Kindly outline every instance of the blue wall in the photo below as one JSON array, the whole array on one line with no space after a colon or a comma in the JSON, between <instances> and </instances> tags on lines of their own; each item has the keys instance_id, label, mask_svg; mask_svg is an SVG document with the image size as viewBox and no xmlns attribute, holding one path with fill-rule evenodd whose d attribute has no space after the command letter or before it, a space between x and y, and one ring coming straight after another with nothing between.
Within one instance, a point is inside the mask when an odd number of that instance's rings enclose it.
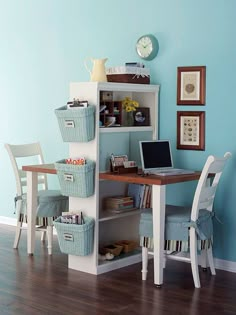
<instances>
[{"instance_id":1,"label":"blue wall","mask_svg":"<svg viewBox=\"0 0 236 315\"><path fill-rule=\"evenodd\" d=\"M121 65L128 61L140 61L134 49L137 38L146 33L153 33L159 40L160 48L158 56L152 61L144 63L151 69L151 83L161 84L160 103L160 139L171 139L174 149L176 144L176 110L204 110L206 114L206 151L174 150L173 154L178 166L184 166L200 170L209 154L223 155L226 151L231 151L233 155L222 178L216 199L215 208L224 225L216 224L214 253L217 258L236 261L236 248L232 247L235 237L236 216L234 206L236 202L235 149L235 128L236 106L235 98L236 82L235 78L236 68L236 43L235 34L236 0L177 0L150 0L146 1L122 0L117 1L103 0L98 1L64 0L7 0L0 0L0 99L1 109L0 142L1 201L0 216L13 217L13 197L15 193L15 184L7 154L4 148L4 143L23 143L40 140L47 162L52 162L68 155L68 145L62 142L54 112L54 109L65 104L68 98L69 81L89 81L89 75L84 68L84 58L89 57L101 58L108 57L107 66ZM178 66L190 66L192 65L206 65L206 106L176 106L176 70ZM191 199L194 185L172 185L168 189L168 200L180 203ZM173 200L173 191L176 196Z\"/></svg>"}]
</instances>

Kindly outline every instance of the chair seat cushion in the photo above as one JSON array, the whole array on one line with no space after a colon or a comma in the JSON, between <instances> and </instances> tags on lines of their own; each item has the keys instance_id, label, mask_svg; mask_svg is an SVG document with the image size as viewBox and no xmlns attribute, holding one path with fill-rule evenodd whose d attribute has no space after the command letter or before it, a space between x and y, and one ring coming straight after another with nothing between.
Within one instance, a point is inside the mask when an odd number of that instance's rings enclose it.
<instances>
[{"instance_id":1,"label":"chair seat cushion","mask_svg":"<svg viewBox=\"0 0 236 315\"><path fill-rule=\"evenodd\" d=\"M179 240L188 241L189 233L189 229L191 226L195 227L199 240L206 240L211 238L213 234L212 213L206 210L200 210L198 219L195 223L191 221L191 208L167 205L166 209L165 230L165 240ZM152 209L148 209L141 213L139 232L141 236L153 237Z\"/></svg>"},{"instance_id":2,"label":"chair seat cushion","mask_svg":"<svg viewBox=\"0 0 236 315\"><path fill-rule=\"evenodd\" d=\"M68 211L68 197L66 196L61 195L61 194L60 190L42 190L38 192L38 199L37 216L40 217L55 217L60 216L62 212ZM22 212L26 214L27 211L26 206L26 194L24 194L22 198L23 204L22 208Z\"/></svg>"}]
</instances>

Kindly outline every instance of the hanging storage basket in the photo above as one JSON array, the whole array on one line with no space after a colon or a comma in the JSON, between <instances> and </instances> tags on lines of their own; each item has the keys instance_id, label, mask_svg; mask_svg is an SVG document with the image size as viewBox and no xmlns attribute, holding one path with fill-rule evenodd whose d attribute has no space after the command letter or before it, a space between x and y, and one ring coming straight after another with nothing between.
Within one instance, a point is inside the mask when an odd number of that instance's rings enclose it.
<instances>
[{"instance_id":1,"label":"hanging storage basket","mask_svg":"<svg viewBox=\"0 0 236 315\"><path fill-rule=\"evenodd\" d=\"M67 164L65 159L55 163L55 168L56 168L59 181L61 189L61 193L66 196L70 196L84 198L88 197L94 194L94 189L95 167L95 161L87 160L85 165L79 165Z\"/></svg>"},{"instance_id":2,"label":"hanging storage basket","mask_svg":"<svg viewBox=\"0 0 236 315\"><path fill-rule=\"evenodd\" d=\"M84 217L85 223L81 225L75 224L71 224L61 223L61 216L54 221L54 224L57 232L60 249L63 253L72 255L85 256L91 254L93 250L94 238L94 219L90 217Z\"/></svg>"},{"instance_id":3,"label":"hanging storage basket","mask_svg":"<svg viewBox=\"0 0 236 315\"><path fill-rule=\"evenodd\" d=\"M67 105L54 110L57 117L60 130L62 137L64 142L87 142L93 140L95 136L95 106L89 105L88 107L76 109L67 109Z\"/></svg>"}]
</instances>

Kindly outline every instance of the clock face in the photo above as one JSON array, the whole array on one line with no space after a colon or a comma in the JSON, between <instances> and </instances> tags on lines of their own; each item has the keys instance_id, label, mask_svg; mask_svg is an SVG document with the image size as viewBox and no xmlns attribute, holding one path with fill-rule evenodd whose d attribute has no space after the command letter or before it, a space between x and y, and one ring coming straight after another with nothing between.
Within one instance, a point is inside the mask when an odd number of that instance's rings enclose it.
<instances>
[{"instance_id":1,"label":"clock face","mask_svg":"<svg viewBox=\"0 0 236 315\"><path fill-rule=\"evenodd\" d=\"M136 45L136 50L139 56L144 59L148 60L152 60L157 54L159 46L158 43L157 39L152 35L145 35L141 37L140 37L137 42Z\"/></svg>"}]
</instances>

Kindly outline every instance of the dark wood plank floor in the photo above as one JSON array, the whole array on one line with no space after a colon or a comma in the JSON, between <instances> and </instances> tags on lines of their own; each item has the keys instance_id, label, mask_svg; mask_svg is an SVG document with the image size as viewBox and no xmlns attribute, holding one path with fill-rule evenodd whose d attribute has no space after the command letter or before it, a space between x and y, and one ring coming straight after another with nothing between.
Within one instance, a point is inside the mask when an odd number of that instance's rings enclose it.
<instances>
[{"instance_id":1,"label":"dark wood plank floor","mask_svg":"<svg viewBox=\"0 0 236 315\"><path fill-rule=\"evenodd\" d=\"M26 232L24 231L18 250L12 250L14 235L14 227L4 225L0 225L0 315L22 314L27 315L47 314L52 315L79 315L88 314L105 315L110 314L135 315L190 314L188 315L236 314L236 274L217 270L217 276L211 277L210 272L200 273L202 288L198 290L194 288L189 264L172 261L168 263L164 274L165 284L160 290L153 285L153 265L151 261L147 282L142 282L141 277L141 263L97 276L67 269L67 256L60 253L56 238L54 242L53 257L48 257L46 245L41 243L39 237L37 238L36 253L33 257L28 257L26 251Z\"/></svg>"}]
</instances>

